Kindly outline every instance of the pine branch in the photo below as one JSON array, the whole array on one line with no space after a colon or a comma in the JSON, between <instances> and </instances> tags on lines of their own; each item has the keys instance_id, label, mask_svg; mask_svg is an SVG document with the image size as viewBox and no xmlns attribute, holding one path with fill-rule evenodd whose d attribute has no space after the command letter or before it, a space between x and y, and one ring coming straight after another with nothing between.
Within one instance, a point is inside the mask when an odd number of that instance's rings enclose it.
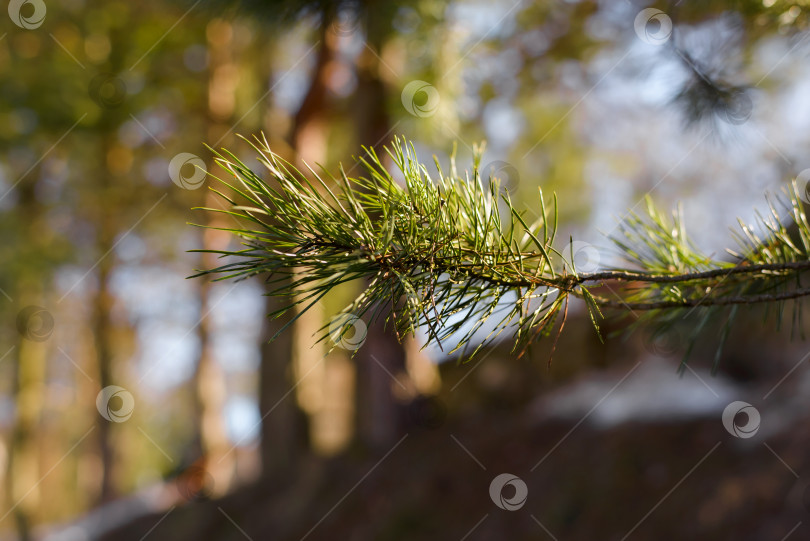
<instances>
[{"instance_id":1,"label":"pine branch","mask_svg":"<svg viewBox=\"0 0 810 541\"><path fill-rule=\"evenodd\" d=\"M298 316L339 285L364 278L367 286L342 313L369 320L385 316L400 336L425 327L431 340L441 345L453 336L456 350L466 346L487 321L492 331L470 356L506 329L512 330L516 350L522 353L533 340L551 333L561 313L564 326L570 295L584 300L597 331L603 310L645 311L642 322L672 323L683 309L704 311L703 317L722 307L770 302L782 309L783 301L810 296L810 289L801 286L801 276L810 269L810 231L795 184L780 204L769 200L769 215L758 219L758 229L767 233L761 239L752 227L742 223L736 237L739 252L730 252L735 261L715 261L699 253L689 241L679 210L669 218L657 210L648 198L645 215L629 214L612 240L632 267L577 272L572 240L563 248L556 247L557 222L555 197L550 208L539 190L539 218L529 224L523 211L518 211L496 177L482 180L479 169L482 148L475 148L472 173L459 174L453 155L446 174L436 160L434 176L417 159L413 146L397 138L386 152L404 185L400 185L371 148L358 160L365 174L350 178L341 167L339 178L310 168L307 176L272 152L264 139L251 142L273 180L272 186L227 150L215 153L217 162L227 174L226 190L216 192L229 203L229 210L205 209L225 213L249 225L225 229L242 239L242 249L216 251L227 263L194 275L216 274L220 280L267 274L271 295L287 298L288 304L269 316L278 317L293 309ZM591 292L609 283L619 288L617 301Z\"/></svg>"}]
</instances>

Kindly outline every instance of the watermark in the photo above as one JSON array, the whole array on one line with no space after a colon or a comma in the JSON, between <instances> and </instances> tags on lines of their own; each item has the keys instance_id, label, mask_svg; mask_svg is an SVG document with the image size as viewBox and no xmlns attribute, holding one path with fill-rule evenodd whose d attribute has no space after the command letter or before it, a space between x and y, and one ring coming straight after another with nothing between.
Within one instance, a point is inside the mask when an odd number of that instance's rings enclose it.
<instances>
[{"instance_id":1,"label":"watermark","mask_svg":"<svg viewBox=\"0 0 810 541\"><path fill-rule=\"evenodd\" d=\"M366 323L360 318L348 313L344 313L333 317L330 321L329 330L330 337L334 344L344 349L351 351L359 349L365 341L368 332Z\"/></svg>"},{"instance_id":2,"label":"watermark","mask_svg":"<svg viewBox=\"0 0 810 541\"><path fill-rule=\"evenodd\" d=\"M670 39L673 29L671 18L667 14L660 10L655 8L646 8L639 12L635 18L634 23L635 32L640 39L648 44L658 46L665 44Z\"/></svg>"},{"instance_id":3,"label":"watermark","mask_svg":"<svg viewBox=\"0 0 810 541\"><path fill-rule=\"evenodd\" d=\"M35 29L40 27L43 23L46 15L47 9L43 0L11 0L8 5L8 14L13 23L19 27L25 29Z\"/></svg>"},{"instance_id":4,"label":"watermark","mask_svg":"<svg viewBox=\"0 0 810 541\"><path fill-rule=\"evenodd\" d=\"M654 355L662 357L668 357L673 355L681 350L683 339L679 331L671 326L661 325L645 335L644 341L644 345L648 352Z\"/></svg>"},{"instance_id":5,"label":"watermark","mask_svg":"<svg viewBox=\"0 0 810 541\"><path fill-rule=\"evenodd\" d=\"M205 468L195 465L183 472L177 479L176 484L179 493L186 501L198 501L210 499L213 493L214 478Z\"/></svg>"},{"instance_id":6,"label":"watermark","mask_svg":"<svg viewBox=\"0 0 810 541\"><path fill-rule=\"evenodd\" d=\"M720 119L725 122L732 125L739 125L744 124L751 117L753 109L753 102L747 91L742 90L738 90L731 93L721 106L717 113Z\"/></svg>"},{"instance_id":7,"label":"watermark","mask_svg":"<svg viewBox=\"0 0 810 541\"><path fill-rule=\"evenodd\" d=\"M337 35L343 37L348 37L354 35L361 27L361 20L357 9L347 8L339 11L330 26L331 31Z\"/></svg>"},{"instance_id":8,"label":"watermark","mask_svg":"<svg viewBox=\"0 0 810 541\"><path fill-rule=\"evenodd\" d=\"M497 506L501 509L509 511L517 511L523 507L528 497L528 488L525 482L515 475L508 473L504 473L495 477L491 483L489 489L490 496L493 502ZM504 496L506 486L512 487L514 494L509 497Z\"/></svg>"},{"instance_id":9,"label":"watermark","mask_svg":"<svg viewBox=\"0 0 810 541\"><path fill-rule=\"evenodd\" d=\"M119 107L125 100L127 93L126 85L121 78L111 73L100 73L93 77L89 84L88 91L91 98L101 107L107 109L113 109Z\"/></svg>"},{"instance_id":10,"label":"watermark","mask_svg":"<svg viewBox=\"0 0 810 541\"><path fill-rule=\"evenodd\" d=\"M432 84L419 80L414 80L407 84L404 88L401 95L401 100L404 107L409 113L417 117L422 118L429 117L435 114L439 106L440 98L438 90Z\"/></svg>"},{"instance_id":11,"label":"watermark","mask_svg":"<svg viewBox=\"0 0 810 541\"><path fill-rule=\"evenodd\" d=\"M195 190L202 186L207 175L207 171L205 163L202 159L195 155L190 153L179 153L170 161L168 169L171 180L178 186L187 190Z\"/></svg>"},{"instance_id":12,"label":"watermark","mask_svg":"<svg viewBox=\"0 0 810 541\"><path fill-rule=\"evenodd\" d=\"M739 401L734 401L725 408L722 415L722 421L725 428L732 436L739 438L745 439L753 437L759 429L760 425L760 413L756 408L747 402ZM740 419L741 416L745 418Z\"/></svg>"},{"instance_id":13,"label":"watermark","mask_svg":"<svg viewBox=\"0 0 810 541\"><path fill-rule=\"evenodd\" d=\"M511 164L504 161L497 160L487 164L480 170L480 174L483 179L489 180L490 183L495 183L497 178L500 188L511 195L516 191L520 181L518 170Z\"/></svg>"},{"instance_id":14,"label":"watermark","mask_svg":"<svg viewBox=\"0 0 810 541\"><path fill-rule=\"evenodd\" d=\"M17 330L23 338L36 342L42 342L48 339L52 334L55 324L54 319L48 310L40 306L32 305L23 309L18 313L16 321Z\"/></svg>"},{"instance_id":15,"label":"watermark","mask_svg":"<svg viewBox=\"0 0 810 541\"><path fill-rule=\"evenodd\" d=\"M592 273L599 269L601 258L599 251L596 247L588 243L580 241L574 241L571 246L571 262L574 268L577 273Z\"/></svg>"},{"instance_id":16,"label":"watermark","mask_svg":"<svg viewBox=\"0 0 810 541\"><path fill-rule=\"evenodd\" d=\"M805 169L798 174L796 178L796 183L799 197L804 203L810 204L810 168Z\"/></svg>"},{"instance_id":17,"label":"watermark","mask_svg":"<svg viewBox=\"0 0 810 541\"><path fill-rule=\"evenodd\" d=\"M102 389L97 396L96 401L97 408L102 417L111 422L121 423L127 421L133 414L135 402L132 394L128 391L120 386L111 385Z\"/></svg>"},{"instance_id":18,"label":"watermark","mask_svg":"<svg viewBox=\"0 0 810 541\"><path fill-rule=\"evenodd\" d=\"M803 492L802 501L804 507L806 511L810 513L810 484L808 484L805 488Z\"/></svg>"}]
</instances>

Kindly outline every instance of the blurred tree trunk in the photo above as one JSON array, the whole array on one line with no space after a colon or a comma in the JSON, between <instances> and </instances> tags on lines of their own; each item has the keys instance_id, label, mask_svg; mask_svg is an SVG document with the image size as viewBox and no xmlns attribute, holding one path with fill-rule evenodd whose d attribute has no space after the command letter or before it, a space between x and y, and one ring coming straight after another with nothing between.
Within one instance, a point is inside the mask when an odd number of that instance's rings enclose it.
<instances>
[{"instance_id":1,"label":"blurred tree trunk","mask_svg":"<svg viewBox=\"0 0 810 541\"><path fill-rule=\"evenodd\" d=\"M261 335L261 360L259 376L259 409L262 416L261 431L261 459L263 476L270 477L289 474L303 452L307 450L306 420L295 399L293 362L294 350L294 334L298 329L295 324L272 342L268 340L293 316L289 315L273 320L265 317ZM265 307L266 314L278 308L280 300L267 296Z\"/></svg>"},{"instance_id":2,"label":"blurred tree trunk","mask_svg":"<svg viewBox=\"0 0 810 541\"><path fill-rule=\"evenodd\" d=\"M316 304L273 342L268 344L269 339L294 316L293 312L274 320L266 319L263 327L262 362L260 377L260 410L263 416L262 433L262 461L265 472L269 474L281 472L293 466L301 453L310 447L309 420L304 412L313 413L305 398L308 394L306 388L320 381L323 373L324 352L322 346L314 344L313 337L322 324L322 313ZM299 109L294 116L290 137L290 144L296 162L323 163L327 157L328 119L328 68L337 56L336 42L328 33L329 18L325 17L321 27L317 59L310 85ZM267 296L265 310L267 314L274 311L287 301Z\"/></svg>"},{"instance_id":3,"label":"blurred tree trunk","mask_svg":"<svg viewBox=\"0 0 810 541\"><path fill-rule=\"evenodd\" d=\"M192 382L197 418L196 435L202 457L199 465L213 478L213 485L205 488L217 495L225 493L232 481L235 463L228 440L224 415L227 392L223 370L218 364L213 351L212 336L212 321L210 317L212 283L207 280L199 280L198 293L200 301L200 323L197 329L200 351ZM234 60L233 23L215 18L207 25L206 32L209 59L208 100L207 107L208 127L207 140L213 142L219 140L231 127L233 120L238 80L238 70ZM202 235L202 248L206 250L224 249L230 241L227 233L211 229L204 229ZM202 206L212 208L221 207L221 200L205 186L201 191ZM208 225L214 227L227 227L232 224L221 215L209 212ZM217 264L215 254L202 253L200 257L201 268L213 268ZM207 169L212 172L215 166L212 162Z\"/></svg>"},{"instance_id":4,"label":"blurred tree trunk","mask_svg":"<svg viewBox=\"0 0 810 541\"><path fill-rule=\"evenodd\" d=\"M337 37L330 29L332 18L327 12L323 17L319 33L318 56L310 85L299 109L295 115L291 136L291 144L299 162L305 161L314 167L317 161L322 162L327 156L327 143L329 132L329 80L330 70L338 55L338 42Z\"/></svg>"},{"instance_id":5,"label":"blurred tree trunk","mask_svg":"<svg viewBox=\"0 0 810 541\"><path fill-rule=\"evenodd\" d=\"M43 407L45 366L47 349L44 343L34 342L22 337L18 343L14 402L16 406L16 416L11 438L8 465L8 492L14 511L19 536L22 541L30 539L30 525L32 516L37 512L41 503L41 494L37 486L41 476L39 464L40 458L36 434Z\"/></svg>"},{"instance_id":6,"label":"blurred tree trunk","mask_svg":"<svg viewBox=\"0 0 810 541\"><path fill-rule=\"evenodd\" d=\"M290 391L295 386L293 365L294 355L294 334L298 329L298 323L291 326L274 341L269 340L292 318L290 313L283 317L273 320L264 316L260 336L260 358L258 400L261 418L260 435L260 459L262 467L262 474L265 478L283 476L291 472L302 452L306 451L306 420L295 399L295 393ZM262 63L257 70L262 89L271 83L270 62L262 55L257 55ZM281 307L281 300L266 295L263 311L265 316ZM262 122L264 123L269 108L266 99L262 106ZM276 129L268 123L265 130L270 138L274 137Z\"/></svg>"},{"instance_id":7,"label":"blurred tree trunk","mask_svg":"<svg viewBox=\"0 0 810 541\"><path fill-rule=\"evenodd\" d=\"M422 353L411 336L403 337L401 344L392 328L385 329L384 321L379 320L369 326L366 341L355 357L357 365L357 439L361 445L374 449L386 449L397 441L404 429L404 403L418 395L438 391L438 371ZM381 75L382 64L380 58L387 35L386 23L374 10L367 10L365 22L367 38L365 47L358 57L356 70L358 83L353 110L360 144L374 148L378 155L383 156L382 147L390 142L393 130L387 108L387 86Z\"/></svg>"},{"instance_id":8,"label":"blurred tree trunk","mask_svg":"<svg viewBox=\"0 0 810 541\"><path fill-rule=\"evenodd\" d=\"M204 488L211 490L217 495L224 493L231 483L235 465L234 456L230 451L224 415L227 392L223 370L216 361L213 350L210 312L211 306L211 281L199 280L198 293L200 301L201 319L197 331L200 351L192 382L197 419L196 436L202 457L200 465L213 479L213 486ZM223 249L221 232L207 229L203 232L202 249ZM215 257L210 254L202 254L201 261L202 268L213 268L216 264ZM219 203L211 192L207 190L204 197L204 206L213 208ZM215 227L230 225L217 223L218 219L211 219L208 224Z\"/></svg>"},{"instance_id":9,"label":"blurred tree trunk","mask_svg":"<svg viewBox=\"0 0 810 541\"><path fill-rule=\"evenodd\" d=\"M120 229L119 216L114 209L122 209L121 200L129 195L122 181L127 171L120 163L121 149L118 142L118 129L127 116L126 107L104 102L98 105L103 108L95 129L99 142L99 161L95 182L91 184L90 211L95 227L96 288L90 300L91 312L90 323L95 352L96 367L100 389L120 382L113 381L113 362L115 350L115 339L111 318L114 300L110 282L115 262L114 245ZM111 439L114 424L99 415L97 437L99 453L101 460L101 475L97 500L99 504L109 502L116 496L115 475L116 458ZM125 24L114 30L110 30L108 37L111 43L110 54L103 70L113 74L119 73L124 69L127 46L131 36Z\"/></svg>"},{"instance_id":10,"label":"blurred tree trunk","mask_svg":"<svg viewBox=\"0 0 810 541\"><path fill-rule=\"evenodd\" d=\"M101 389L113 384L112 377L112 367L113 347L111 333L110 317L113 301L110 285L113 255L108 253L113 248L114 234L112 219L108 210L110 203L103 203L100 207L100 215L97 223L97 233L95 251L99 258L103 254L109 254L102 258L97 267L97 284L95 293L91 302L91 325L94 341L99 385ZM109 501L114 497L113 467L114 459L111 438L112 423L99 415L97 435L102 468L98 499L100 504ZM106 157L109 151L109 140L113 135L106 133L102 142L102 155ZM102 184L107 184L109 172L105 171L100 175ZM104 197L108 190L100 190L100 201L110 201Z\"/></svg>"},{"instance_id":11,"label":"blurred tree trunk","mask_svg":"<svg viewBox=\"0 0 810 541\"><path fill-rule=\"evenodd\" d=\"M392 331L384 328L384 321L379 320L369 325L367 338L355 357L357 368L357 384L356 409L358 433L357 437L359 444L372 449L383 449L393 444L401 430L399 408L392 389L394 383L390 375L398 375L404 371L406 360L405 351ZM381 50L383 38L375 27L377 20L372 14L368 13L366 22L367 42L357 61L357 78L356 105L353 109L359 143L374 148L379 154L391 128L385 101L385 86L379 75L379 61L374 53Z\"/></svg>"},{"instance_id":12,"label":"blurred tree trunk","mask_svg":"<svg viewBox=\"0 0 810 541\"><path fill-rule=\"evenodd\" d=\"M23 311L17 314L16 326L19 336L15 349L7 354L12 365L11 387L14 415L8 443L3 488L5 506L1 516L6 514L15 520L19 540L26 541L32 538L32 523L40 517L45 503L52 510L55 506L46 499L47 489L43 483L43 463L49 460L47 444L62 443L47 441L43 431L43 414L47 400L47 363L52 350L51 334L53 327L47 320L52 316L44 302L46 277L49 273L36 268L28 268L16 276L14 298L18 307L42 306L47 314L41 314ZM36 196L36 173L27 181L16 188L19 198L16 208L25 219L24 235L32 253L39 254L47 250L49 240L42 233L45 229L43 222L46 218L45 208Z\"/></svg>"},{"instance_id":13,"label":"blurred tree trunk","mask_svg":"<svg viewBox=\"0 0 810 541\"><path fill-rule=\"evenodd\" d=\"M47 342L33 341L20 334L15 353L13 392L13 402L15 406L15 418L9 441L6 480L7 501L16 522L19 539L25 541L31 540L31 520L41 505L41 493L37 484L41 477L39 445L37 436L45 395L45 376L48 347ZM20 199L18 204L31 224L37 226L41 216L41 208L36 199L33 183L26 183L19 187ZM24 276L15 296L23 300L21 306L27 306L41 297L40 284L31 283ZM38 243L35 237L31 242Z\"/></svg>"}]
</instances>

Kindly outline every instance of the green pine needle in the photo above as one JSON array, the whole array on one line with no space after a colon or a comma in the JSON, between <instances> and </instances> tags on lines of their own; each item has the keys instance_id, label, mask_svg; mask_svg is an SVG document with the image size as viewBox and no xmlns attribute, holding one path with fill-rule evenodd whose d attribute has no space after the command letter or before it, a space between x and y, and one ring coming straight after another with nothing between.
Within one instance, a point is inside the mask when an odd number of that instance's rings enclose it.
<instances>
[{"instance_id":1,"label":"green pine needle","mask_svg":"<svg viewBox=\"0 0 810 541\"><path fill-rule=\"evenodd\" d=\"M225 191L214 190L229 204L227 209L204 209L232 216L240 226L225 229L241 239L242 248L213 251L227 261L217 268L201 270L196 276L215 274L218 280L267 276L270 294L288 301L270 317L279 317L291 311L298 316L340 284L364 279L362 291L341 313L369 319L385 317L400 337L424 327L431 341L441 345L453 336L453 352L467 347L485 323L491 331L470 357L505 330L512 331L516 351L521 353L538 337L549 335L562 314L562 329L570 296L583 300L598 333L604 310L642 312L639 322L673 325L694 310L704 316L746 304L765 302L783 307L786 301L810 294L801 284L801 275L810 268L810 229L794 182L782 204L769 200L769 213L753 228L743 223L735 237L740 248L731 254L737 261L715 261L698 252L688 240L680 210L667 217L647 197L645 215L630 213L612 240L632 268L614 268L591 273L576 272L572 242L567 257L554 246L557 229L557 202L548 208L540 190L538 206L541 218L530 224L500 187L499 178L481 178L479 167L483 147L475 147L472 174L459 175L453 154L449 174L444 173L436 160L434 174L418 161L412 144L397 138L386 152L397 175L405 179L402 186L371 148L358 161L364 173L352 178L341 168L337 177L324 170L302 172L270 150L266 139L255 138L251 143L271 180L265 180L229 151L214 152L218 165L226 172ZM596 294L604 283L619 294L615 300ZM721 333L726 338L735 310ZM328 335L323 327L321 341Z\"/></svg>"}]
</instances>

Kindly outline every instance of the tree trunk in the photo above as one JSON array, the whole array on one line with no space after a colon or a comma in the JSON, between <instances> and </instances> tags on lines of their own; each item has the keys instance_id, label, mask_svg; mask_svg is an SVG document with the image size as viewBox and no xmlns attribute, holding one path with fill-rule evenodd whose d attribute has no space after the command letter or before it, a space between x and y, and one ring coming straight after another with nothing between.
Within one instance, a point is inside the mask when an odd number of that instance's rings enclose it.
<instances>
[{"instance_id":1,"label":"tree trunk","mask_svg":"<svg viewBox=\"0 0 810 541\"><path fill-rule=\"evenodd\" d=\"M112 255L108 255L98 264L97 289L92 300L91 328L93 333L100 390L112 384L112 348L110 322L109 318L113 302L110 286L110 276L112 268ZM112 423L99 415L97 436L102 468L98 499L98 503L105 503L113 499L115 495L113 475L114 457L111 440ZM100 255L107 254L112 247L114 233L109 214L102 210L101 220L97 222L98 232L95 252ZM107 153L106 144L102 144L105 157ZM101 175L106 178L106 174Z\"/></svg>"},{"instance_id":2,"label":"tree trunk","mask_svg":"<svg viewBox=\"0 0 810 541\"><path fill-rule=\"evenodd\" d=\"M19 538L23 541L31 540L31 521L41 505L41 489L38 484L41 478L41 443L37 438L45 397L45 377L48 348L48 341L39 338L49 338L44 334L29 335L26 330L39 330L42 320L37 315L20 313L16 322L19 333L19 339L14 352L8 354L14 361L13 382L13 401L15 408L15 415L9 441L5 490L8 509L14 509L9 514L15 519ZM19 206L30 224L38 224L42 216L43 210L36 197L33 182L19 186ZM39 305L43 293L37 280L22 276L14 297L21 299L21 306ZM30 242L35 246L39 240L35 235Z\"/></svg>"},{"instance_id":3,"label":"tree trunk","mask_svg":"<svg viewBox=\"0 0 810 541\"><path fill-rule=\"evenodd\" d=\"M402 337L401 344L392 328L386 328L382 319L369 326L366 342L357 352L357 411L358 440L361 445L372 449L385 450L394 444L405 428L404 403L421 394L431 394L437 392L439 383L438 370L423 354L411 336ZM369 12L366 19L367 33L367 45L358 58L357 65L358 82L355 111L357 131L360 144L374 148L378 155L385 156L382 147L388 144L393 136L386 104L387 88L380 72L382 68L379 57L382 53L385 32L381 30L383 22Z\"/></svg>"},{"instance_id":4,"label":"tree trunk","mask_svg":"<svg viewBox=\"0 0 810 541\"><path fill-rule=\"evenodd\" d=\"M18 343L15 371L15 389L14 402L16 406L16 417L10 440L7 479L7 493L9 497L9 508L15 506L13 513L21 541L28 541L31 537L31 519L39 508L41 501L41 492L38 485L41 475L39 445L37 441L37 431L43 407L44 393L44 381L47 347L44 342L37 342L21 337Z\"/></svg>"},{"instance_id":5,"label":"tree trunk","mask_svg":"<svg viewBox=\"0 0 810 541\"><path fill-rule=\"evenodd\" d=\"M195 487L215 495L225 494L232 481L235 465L228 440L224 412L227 395L224 374L213 353L210 311L212 283L201 279L197 288L200 301L200 323L197 329L200 351L192 383L197 415L196 437L201 459L195 464L211 478L210 486ZM212 142L219 140L231 127L234 115L236 87L238 83L237 68L234 62L233 24L220 19L213 19L206 28L209 58L208 101L207 106L208 128L207 139ZM204 229L201 236L203 250L224 249L229 242L229 234L212 229ZM202 207L217 208L223 206L219 197L205 186L200 191ZM227 227L232 224L220 214L208 213L208 226L215 227ZM203 252L200 257L201 268L212 268L217 265L216 255ZM209 163L208 170L213 172L214 164Z\"/></svg>"},{"instance_id":6,"label":"tree trunk","mask_svg":"<svg viewBox=\"0 0 810 541\"><path fill-rule=\"evenodd\" d=\"M273 342L269 342L276 332L294 316L293 312L274 320L265 319L262 334L259 404L263 420L261 430L263 471L265 475L277 475L290 471L300 456L310 447L309 419L306 413L313 414L313 404L307 398L323 379L323 349L313 343L312 337L321 326L322 316L316 304ZM336 56L336 41L327 34L328 23L323 23L318 51L318 57L310 85L299 109L294 117L290 138L290 146L294 154L294 162L305 162L312 164L325 161L328 132L327 105L328 100L327 69ZM275 311L288 301L267 296L265 309L267 313Z\"/></svg>"},{"instance_id":7,"label":"tree trunk","mask_svg":"<svg viewBox=\"0 0 810 541\"><path fill-rule=\"evenodd\" d=\"M311 448L309 415L314 413L311 401L306 400L314 386L323 380L323 350L311 339L320 326L322 317L316 304L272 343L266 343L295 313L291 312L278 320L265 320L262 356L260 408L265 417L262 429L264 469L276 473L289 469L304 450ZM305 161L311 164L324 161L326 157L327 127L326 109L328 94L326 69L336 56L335 43L322 31L315 68L309 88L294 118L290 138L290 145L298 163ZM288 301L267 296L266 312L275 311Z\"/></svg>"}]
</instances>

